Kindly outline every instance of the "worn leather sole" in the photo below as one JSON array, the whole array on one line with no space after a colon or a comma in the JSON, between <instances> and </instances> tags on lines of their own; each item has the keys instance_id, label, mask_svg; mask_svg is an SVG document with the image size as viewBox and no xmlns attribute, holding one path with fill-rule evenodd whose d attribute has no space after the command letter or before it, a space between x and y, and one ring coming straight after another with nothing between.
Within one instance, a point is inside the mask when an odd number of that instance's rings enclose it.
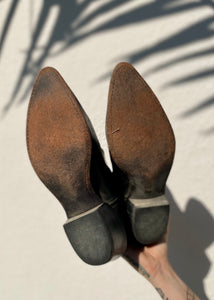
<instances>
[{"instance_id":1,"label":"worn leather sole","mask_svg":"<svg viewBox=\"0 0 214 300\"><path fill-rule=\"evenodd\" d=\"M27 144L30 160L35 171L40 179L46 186L56 197L62 205L67 215L68 220L64 226L67 236L77 254L88 264L97 265L103 264L109 261L113 257L123 253L126 247L126 240L124 230L115 212L109 205L104 203L101 199L95 192L91 184L92 135L86 121L85 115L75 96L60 75L55 69L49 67L40 71L35 83L29 105L27 121Z\"/></svg>"},{"instance_id":2,"label":"worn leather sole","mask_svg":"<svg viewBox=\"0 0 214 300\"><path fill-rule=\"evenodd\" d=\"M115 68L112 75L109 92L107 116L107 136L111 157L115 168L115 172L121 172L119 177L123 178L126 186L125 195L127 208L133 233L137 241L145 245L154 243L160 240L166 231L168 221L169 209L169 204L164 195L165 184L173 162L175 147L175 140L172 128L158 100L148 85L131 65L127 63L120 63Z\"/></svg>"}]
</instances>

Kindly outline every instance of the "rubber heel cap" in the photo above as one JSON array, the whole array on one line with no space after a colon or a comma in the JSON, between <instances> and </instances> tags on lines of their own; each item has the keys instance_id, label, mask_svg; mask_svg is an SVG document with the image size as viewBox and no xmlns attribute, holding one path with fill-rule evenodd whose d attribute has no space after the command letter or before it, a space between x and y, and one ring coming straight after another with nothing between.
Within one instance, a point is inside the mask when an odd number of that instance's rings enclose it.
<instances>
[{"instance_id":1,"label":"rubber heel cap","mask_svg":"<svg viewBox=\"0 0 214 300\"><path fill-rule=\"evenodd\" d=\"M169 213L170 208L168 201L164 203L155 206L152 200L150 206L148 202L145 206L145 201L143 198L142 200L138 200L139 204L136 205L133 200L128 200L128 206L127 208L130 219L132 230L134 236L137 241L144 245L150 245L159 242L166 232L168 223ZM145 199L149 202L150 199Z\"/></svg>"},{"instance_id":2,"label":"rubber heel cap","mask_svg":"<svg viewBox=\"0 0 214 300\"><path fill-rule=\"evenodd\" d=\"M127 245L126 233L120 220L115 212L111 207L106 204L104 204L98 208L94 211L75 220L68 222L64 225L64 229L67 236L72 246L77 254L82 260L88 264L93 265L101 265L106 263L111 260L111 259L123 254L125 252Z\"/></svg>"}]
</instances>

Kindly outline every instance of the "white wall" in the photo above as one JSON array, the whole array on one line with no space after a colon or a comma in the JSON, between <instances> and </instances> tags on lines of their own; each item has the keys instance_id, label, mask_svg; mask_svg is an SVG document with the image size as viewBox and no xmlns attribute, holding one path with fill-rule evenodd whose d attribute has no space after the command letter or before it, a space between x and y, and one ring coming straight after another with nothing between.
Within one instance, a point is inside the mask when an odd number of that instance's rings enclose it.
<instances>
[{"instance_id":1,"label":"white wall","mask_svg":"<svg viewBox=\"0 0 214 300\"><path fill-rule=\"evenodd\" d=\"M169 195L172 205L169 256L174 268L202 299L214 299L214 270L212 265L214 258L214 223L213 219L214 205L214 116L214 68L214 1L181 1L106 1L0 0L0 33L6 33L1 41L0 70L0 95L1 123L0 172L1 176L0 221L0 298L5 300L18 299L44 300L85 299L146 299L150 300L159 299L157 292L122 259L97 267L88 266L77 257L64 234L62 226L65 221L65 214L58 202L54 197L41 183L32 169L26 152L25 134L26 110L33 81L37 72L43 67L49 65L58 69L80 101L91 119L107 157L108 151L105 136L105 116L109 81L112 68L120 61L129 61L135 66L156 93L172 124L175 133L177 145L174 164L168 181ZM38 19L44 15L44 23L38 25ZM32 33L37 28L38 37ZM12 17L7 24L9 12Z\"/></svg>"}]
</instances>

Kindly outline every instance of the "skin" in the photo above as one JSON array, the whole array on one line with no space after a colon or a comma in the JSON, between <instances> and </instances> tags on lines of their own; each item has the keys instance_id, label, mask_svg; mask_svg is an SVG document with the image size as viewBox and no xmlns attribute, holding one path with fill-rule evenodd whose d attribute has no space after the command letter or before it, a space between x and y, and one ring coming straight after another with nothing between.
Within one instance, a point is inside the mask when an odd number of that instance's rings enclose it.
<instances>
[{"instance_id":1,"label":"skin","mask_svg":"<svg viewBox=\"0 0 214 300\"><path fill-rule=\"evenodd\" d=\"M167 232L163 239L157 244L151 246L147 246L141 247L137 246L129 245L127 250L123 258L142 275L152 284L162 299L167 300L200 300L184 282L180 279L172 268L169 262L167 254L168 245L167 244L168 233Z\"/></svg>"}]
</instances>

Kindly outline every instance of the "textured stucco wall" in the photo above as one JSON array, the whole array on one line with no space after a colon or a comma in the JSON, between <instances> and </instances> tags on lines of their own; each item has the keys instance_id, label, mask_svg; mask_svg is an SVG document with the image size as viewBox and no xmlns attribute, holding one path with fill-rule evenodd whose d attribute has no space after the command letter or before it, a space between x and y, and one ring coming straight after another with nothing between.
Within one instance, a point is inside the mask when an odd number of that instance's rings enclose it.
<instances>
[{"instance_id":1,"label":"textured stucco wall","mask_svg":"<svg viewBox=\"0 0 214 300\"><path fill-rule=\"evenodd\" d=\"M214 233L213 226L214 200L214 119L213 115L214 95L214 1L181 1L103 1L1 0L0 5L0 32L2 36L0 44L0 107L1 111L0 138L0 172L1 176L0 219L0 298L6 300L91 299L159 299L157 292L123 260L119 259L104 266L94 267L86 265L77 257L64 234L62 224L66 221L64 212L57 200L41 183L32 169L27 154L25 141L26 111L33 79L40 68L49 65L59 70L84 107L92 121L109 163L108 152L105 136L105 116L109 81L111 72L116 63L120 61L129 61L134 65L156 93L172 124L177 141L175 161L168 182L168 193L172 207L169 246L169 256L174 268L202 299L214 299L214 269L212 265L214 260Z\"/></svg>"}]
</instances>

